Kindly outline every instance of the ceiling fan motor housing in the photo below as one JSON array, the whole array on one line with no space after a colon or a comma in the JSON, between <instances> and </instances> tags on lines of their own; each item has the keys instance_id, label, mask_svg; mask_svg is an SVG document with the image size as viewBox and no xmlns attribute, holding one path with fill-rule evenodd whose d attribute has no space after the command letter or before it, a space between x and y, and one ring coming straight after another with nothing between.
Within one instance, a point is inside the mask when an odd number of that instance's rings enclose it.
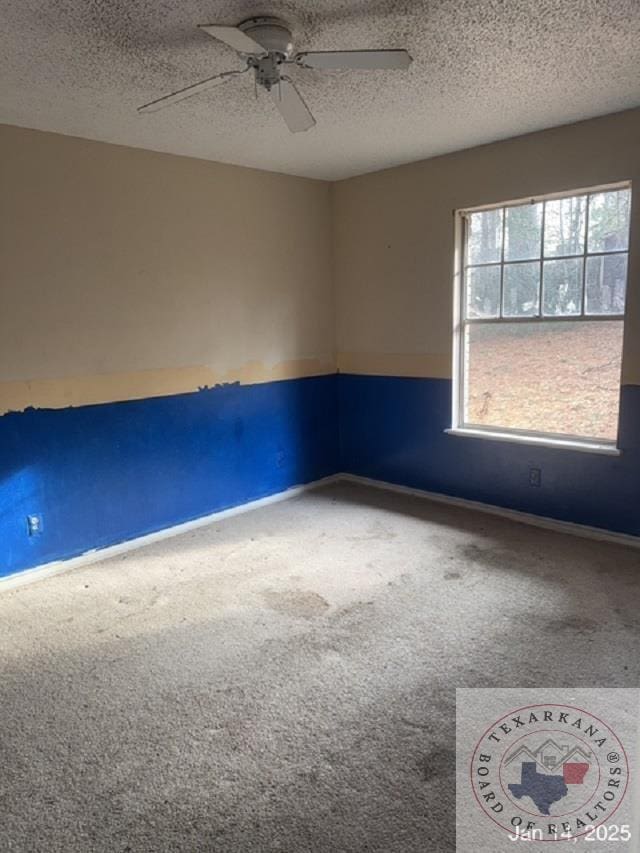
<instances>
[{"instance_id":1,"label":"ceiling fan motor housing","mask_svg":"<svg viewBox=\"0 0 640 853\"><path fill-rule=\"evenodd\" d=\"M280 82L280 67L282 60L279 55L273 53L263 58L250 60L250 64L255 69L256 83L269 91Z\"/></svg>"},{"instance_id":2,"label":"ceiling fan motor housing","mask_svg":"<svg viewBox=\"0 0 640 853\"><path fill-rule=\"evenodd\" d=\"M266 52L280 54L287 59L291 55L293 48L291 31L285 23L277 18L261 16L251 18L239 24L238 28L264 48Z\"/></svg>"}]
</instances>

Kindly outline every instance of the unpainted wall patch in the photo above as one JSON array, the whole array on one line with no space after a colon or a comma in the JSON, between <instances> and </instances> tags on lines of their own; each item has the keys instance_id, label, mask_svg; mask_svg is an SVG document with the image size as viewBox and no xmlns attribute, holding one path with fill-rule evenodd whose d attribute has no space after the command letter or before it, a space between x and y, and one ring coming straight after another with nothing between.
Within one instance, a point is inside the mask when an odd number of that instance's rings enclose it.
<instances>
[{"instance_id":1,"label":"unpainted wall patch","mask_svg":"<svg viewBox=\"0 0 640 853\"><path fill-rule=\"evenodd\" d=\"M332 360L310 358L285 361L270 365L254 360L234 369L222 370L204 366L169 368L47 379L12 380L0 382L0 414L25 411L30 408L43 409L56 409L173 395L239 384L246 385L332 374L336 369Z\"/></svg>"}]
</instances>

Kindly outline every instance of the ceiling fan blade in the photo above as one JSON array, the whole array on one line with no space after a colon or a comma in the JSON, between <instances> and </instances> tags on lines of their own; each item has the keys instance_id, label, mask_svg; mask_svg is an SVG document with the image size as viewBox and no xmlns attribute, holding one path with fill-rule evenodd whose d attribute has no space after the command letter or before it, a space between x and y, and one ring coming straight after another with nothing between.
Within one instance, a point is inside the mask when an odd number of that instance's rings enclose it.
<instances>
[{"instance_id":1,"label":"ceiling fan blade","mask_svg":"<svg viewBox=\"0 0 640 853\"><path fill-rule=\"evenodd\" d=\"M407 69L412 62L412 58L406 50L396 49L386 50L327 51L314 51L298 53L295 58L296 62L305 67L323 70L358 69L362 70L391 69Z\"/></svg>"},{"instance_id":2,"label":"ceiling fan blade","mask_svg":"<svg viewBox=\"0 0 640 853\"><path fill-rule=\"evenodd\" d=\"M171 105L187 98L194 96L225 82L231 78L244 73L249 69L228 71L215 75L200 82L176 91L148 103L137 108L138 113L149 113Z\"/></svg>"},{"instance_id":3,"label":"ceiling fan blade","mask_svg":"<svg viewBox=\"0 0 640 853\"><path fill-rule=\"evenodd\" d=\"M287 78L282 77L279 83L273 86L271 90L271 96L291 132L293 133L306 131L316 124L315 120L299 92L292 82Z\"/></svg>"},{"instance_id":4,"label":"ceiling fan blade","mask_svg":"<svg viewBox=\"0 0 640 853\"><path fill-rule=\"evenodd\" d=\"M198 25L198 27L209 35L223 42L240 53L261 55L267 52L262 46L237 27L212 25Z\"/></svg>"}]
</instances>

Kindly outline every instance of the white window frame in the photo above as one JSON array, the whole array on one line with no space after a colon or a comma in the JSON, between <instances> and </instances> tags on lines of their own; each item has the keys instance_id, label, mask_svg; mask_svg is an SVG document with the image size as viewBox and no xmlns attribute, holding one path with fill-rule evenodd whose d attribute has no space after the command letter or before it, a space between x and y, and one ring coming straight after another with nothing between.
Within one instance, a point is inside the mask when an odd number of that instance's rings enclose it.
<instances>
[{"instance_id":1,"label":"white window frame","mask_svg":"<svg viewBox=\"0 0 640 853\"><path fill-rule=\"evenodd\" d=\"M464 423L464 390L465 386L464 363L465 326L472 323L555 322L575 322L615 320L625 322L627 300L625 294L625 312L621 314L585 315L585 291L586 257L614 254L616 252L588 252L588 204L583 252L568 256L553 256L553 260L569 257L583 258L582 306L580 315L554 316L542 316L542 292L538 315L519 318L510 317L488 318L465 318L466 290L465 276L466 234L466 224L469 214L490 210L494 210L564 198L570 198L621 189L632 189L630 180L553 193L455 210L454 300L453 331L452 427L445 432L470 437L562 448L613 455L619 455L619 434L615 440L591 439L579 436ZM504 267L504 256L500 259L501 269L500 314L502 314L502 283ZM629 257L631 245L630 238L626 253ZM540 264L545 260L542 248ZM504 253L504 233L502 251Z\"/></svg>"}]
</instances>

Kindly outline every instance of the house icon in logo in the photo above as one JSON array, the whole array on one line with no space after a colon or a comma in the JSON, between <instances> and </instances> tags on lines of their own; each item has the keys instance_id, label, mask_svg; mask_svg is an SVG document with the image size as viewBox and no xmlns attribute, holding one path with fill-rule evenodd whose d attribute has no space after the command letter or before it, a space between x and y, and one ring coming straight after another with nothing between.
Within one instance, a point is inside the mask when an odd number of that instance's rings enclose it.
<instances>
[{"instance_id":1,"label":"house icon in logo","mask_svg":"<svg viewBox=\"0 0 640 853\"><path fill-rule=\"evenodd\" d=\"M592 757L592 753L579 746L571 747L567 745L560 744L550 738L542 743L537 749L533 750L524 745L515 750L505 759L505 766L517 760L521 762L535 763L543 772L552 773L557 771L564 765L570 763L585 763L590 766Z\"/></svg>"},{"instance_id":2,"label":"house icon in logo","mask_svg":"<svg viewBox=\"0 0 640 853\"><path fill-rule=\"evenodd\" d=\"M546 769L551 770L555 767L562 761L564 761L569 751L569 747L560 745L550 739L537 749L535 754L538 762L542 764Z\"/></svg>"}]
</instances>

